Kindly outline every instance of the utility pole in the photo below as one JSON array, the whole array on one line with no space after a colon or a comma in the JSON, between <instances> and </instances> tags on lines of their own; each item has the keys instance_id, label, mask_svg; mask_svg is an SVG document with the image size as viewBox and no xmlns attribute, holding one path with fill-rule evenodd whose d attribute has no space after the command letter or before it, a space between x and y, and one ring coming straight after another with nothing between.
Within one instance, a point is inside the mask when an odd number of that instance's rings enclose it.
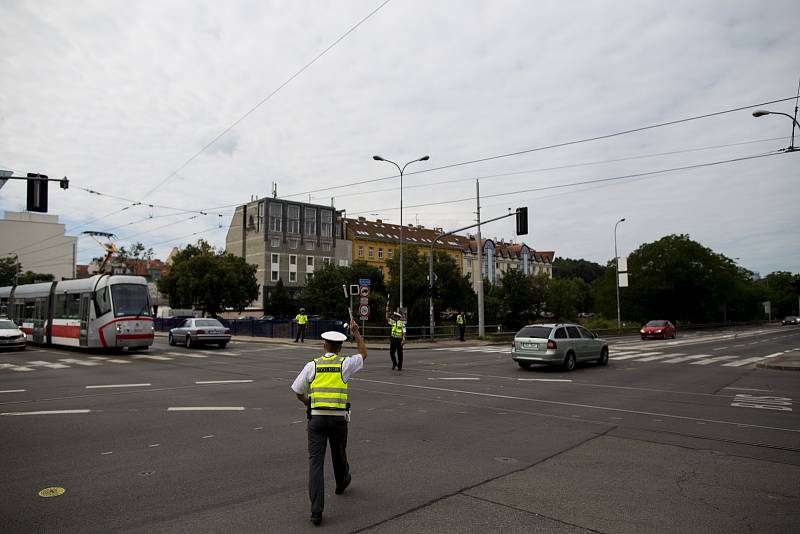
<instances>
[{"instance_id":1,"label":"utility pole","mask_svg":"<svg viewBox=\"0 0 800 534\"><path fill-rule=\"evenodd\" d=\"M476 244L478 265L478 276L475 282L478 298L478 335L479 339L483 340L485 335L484 308L484 295L483 284L482 261L482 241L481 236L480 203L479 182L476 178L477 220L477 240Z\"/></svg>"}]
</instances>

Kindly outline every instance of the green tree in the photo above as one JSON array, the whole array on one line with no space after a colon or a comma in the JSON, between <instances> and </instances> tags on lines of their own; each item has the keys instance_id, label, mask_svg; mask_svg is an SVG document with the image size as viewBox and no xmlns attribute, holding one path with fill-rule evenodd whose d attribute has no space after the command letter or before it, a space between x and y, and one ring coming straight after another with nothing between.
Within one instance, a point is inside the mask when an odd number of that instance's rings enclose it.
<instances>
[{"instance_id":1,"label":"green tree","mask_svg":"<svg viewBox=\"0 0 800 534\"><path fill-rule=\"evenodd\" d=\"M280 276L275 286L270 290L269 297L269 302L264 305L265 311L275 316L280 317L287 316L290 312L291 297L288 291L285 287Z\"/></svg>"},{"instance_id":2,"label":"green tree","mask_svg":"<svg viewBox=\"0 0 800 534\"><path fill-rule=\"evenodd\" d=\"M258 296L259 287L256 280L257 266L248 264L244 259L221 251L217 251L202 239L195 245L189 245L175 256L170 274L158 282L159 290L168 296L171 308L193 307L213 316L223 309L230 308L240 312Z\"/></svg>"},{"instance_id":3,"label":"green tree","mask_svg":"<svg viewBox=\"0 0 800 534\"><path fill-rule=\"evenodd\" d=\"M585 302L585 298L588 288L588 284L581 278L576 277L569 279L553 279L549 285L549 289L547 297L547 308L553 315L555 320L560 321L575 321Z\"/></svg>"},{"instance_id":4,"label":"green tree","mask_svg":"<svg viewBox=\"0 0 800 534\"><path fill-rule=\"evenodd\" d=\"M47 273L38 273L30 271L26 271L26 272L20 275L18 279L18 285L26 284L30 284L42 282L49 282L54 280L54 275Z\"/></svg>"},{"instance_id":5,"label":"green tree","mask_svg":"<svg viewBox=\"0 0 800 534\"><path fill-rule=\"evenodd\" d=\"M602 277L606 270L606 267L590 261L582 259L556 258L553 262L553 279L566 279L579 278L589 284Z\"/></svg>"},{"instance_id":6,"label":"green tree","mask_svg":"<svg viewBox=\"0 0 800 534\"><path fill-rule=\"evenodd\" d=\"M0 259L0 287L13 285L15 281L15 277L18 272L19 266L16 257L9 257Z\"/></svg>"},{"instance_id":7,"label":"green tree","mask_svg":"<svg viewBox=\"0 0 800 534\"><path fill-rule=\"evenodd\" d=\"M341 319L348 316L347 308L349 303L344 297L342 286L349 283L347 269L331 264L325 264L320 268L315 270L313 277L307 283L300 295L300 303L311 314L317 314L326 319Z\"/></svg>"},{"instance_id":8,"label":"green tree","mask_svg":"<svg viewBox=\"0 0 800 534\"><path fill-rule=\"evenodd\" d=\"M782 315L800 315L798 308L798 297L791 282L799 276L785 271L776 271L768 275L758 282L758 286L763 289L763 300L771 302L773 316Z\"/></svg>"}]
</instances>

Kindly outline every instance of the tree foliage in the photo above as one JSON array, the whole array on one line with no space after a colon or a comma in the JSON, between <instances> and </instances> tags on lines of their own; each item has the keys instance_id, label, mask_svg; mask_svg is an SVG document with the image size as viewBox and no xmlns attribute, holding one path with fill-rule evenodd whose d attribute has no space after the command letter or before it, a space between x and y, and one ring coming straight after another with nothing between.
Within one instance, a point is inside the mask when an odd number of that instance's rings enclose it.
<instances>
[{"instance_id":1,"label":"tree foliage","mask_svg":"<svg viewBox=\"0 0 800 534\"><path fill-rule=\"evenodd\" d=\"M175 256L170 274L158 282L159 290L169 297L170 306L174 308L185 308L192 307L212 316L216 316L219 311L226 308L242 311L248 304L257 298L259 289L256 279L257 266L246 263L244 259L222 251L217 251L202 239L195 245L189 245Z\"/></svg>"},{"instance_id":2,"label":"tree foliage","mask_svg":"<svg viewBox=\"0 0 800 534\"><path fill-rule=\"evenodd\" d=\"M384 320L383 312L385 305L385 284L382 271L363 262L356 261L350 266L336 266L332 264L324 264L321 269L317 269L300 294L300 302L306 309L308 313L319 315L323 318L345 320L349 318L348 309L350 299L345 297L342 285L346 286L349 290L350 285L357 284L360 279L369 278L371 290L369 301L371 311L370 320ZM358 298L354 297L354 315Z\"/></svg>"},{"instance_id":3,"label":"tree foliage","mask_svg":"<svg viewBox=\"0 0 800 534\"><path fill-rule=\"evenodd\" d=\"M291 312L291 298L289 293L283 283L282 278L279 278L275 286L270 290L269 297L269 302L264 304L265 312L277 317L283 317L288 316Z\"/></svg>"},{"instance_id":4,"label":"tree foliage","mask_svg":"<svg viewBox=\"0 0 800 534\"><path fill-rule=\"evenodd\" d=\"M0 258L0 287L15 285L15 279L18 285L52 281L54 280L54 275L47 273L37 273L29 270L22 273L22 266L16 257Z\"/></svg>"},{"instance_id":5,"label":"tree foliage","mask_svg":"<svg viewBox=\"0 0 800 534\"><path fill-rule=\"evenodd\" d=\"M606 270L605 266L583 259L555 258L552 267L554 279L566 279L579 278L589 284L602 277Z\"/></svg>"},{"instance_id":6,"label":"tree foliage","mask_svg":"<svg viewBox=\"0 0 800 534\"><path fill-rule=\"evenodd\" d=\"M800 315L800 310L798 310L798 296L792 283L799 276L782 270L770 274L758 282L759 287L763 289L764 293L764 300L770 300L773 316Z\"/></svg>"}]
</instances>

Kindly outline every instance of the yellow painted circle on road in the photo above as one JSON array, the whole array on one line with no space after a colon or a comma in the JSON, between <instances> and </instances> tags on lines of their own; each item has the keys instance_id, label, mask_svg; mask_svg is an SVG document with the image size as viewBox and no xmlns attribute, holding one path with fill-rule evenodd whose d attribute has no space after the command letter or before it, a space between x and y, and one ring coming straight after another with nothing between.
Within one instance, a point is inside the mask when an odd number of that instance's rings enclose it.
<instances>
[{"instance_id":1,"label":"yellow painted circle on road","mask_svg":"<svg viewBox=\"0 0 800 534\"><path fill-rule=\"evenodd\" d=\"M61 487L49 487L41 490L38 494L41 497L55 497L60 496L64 494L66 490Z\"/></svg>"}]
</instances>

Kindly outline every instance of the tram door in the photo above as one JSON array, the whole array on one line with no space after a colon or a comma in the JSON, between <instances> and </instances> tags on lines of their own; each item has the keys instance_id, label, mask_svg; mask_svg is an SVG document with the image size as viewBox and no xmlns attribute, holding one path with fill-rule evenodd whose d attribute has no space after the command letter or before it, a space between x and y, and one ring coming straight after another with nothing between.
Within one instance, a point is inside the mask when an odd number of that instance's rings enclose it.
<instances>
[{"instance_id":1,"label":"tram door","mask_svg":"<svg viewBox=\"0 0 800 534\"><path fill-rule=\"evenodd\" d=\"M91 293L82 293L80 299L79 313L80 319L80 338L79 343L81 347L88 347L88 330L91 299Z\"/></svg>"},{"instance_id":2,"label":"tram door","mask_svg":"<svg viewBox=\"0 0 800 534\"><path fill-rule=\"evenodd\" d=\"M45 325L47 317L47 298L36 298L34 304L33 323L32 334L34 343L41 344L45 343Z\"/></svg>"}]
</instances>

